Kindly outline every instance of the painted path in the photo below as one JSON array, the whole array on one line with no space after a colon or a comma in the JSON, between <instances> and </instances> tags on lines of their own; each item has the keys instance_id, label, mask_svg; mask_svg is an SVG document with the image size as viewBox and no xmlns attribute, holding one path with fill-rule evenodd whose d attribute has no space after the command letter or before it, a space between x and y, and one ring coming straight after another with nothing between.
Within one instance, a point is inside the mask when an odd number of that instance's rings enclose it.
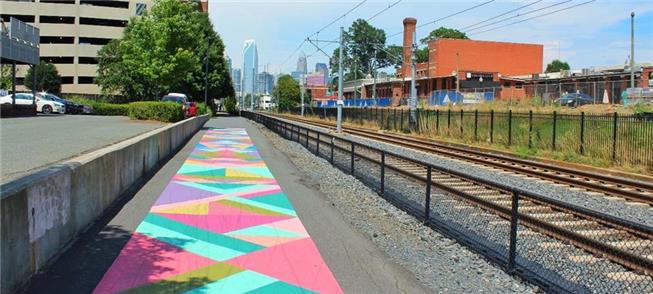
<instances>
[{"instance_id":1,"label":"painted path","mask_svg":"<svg viewBox=\"0 0 653 294\"><path fill-rule=\"evenodd\" d=\"M342 293L341 289L297 215L291 204L267 167L244 129L212 129L206 133L155 203L96 288L94 293L286 293Z\"/></svg>"}]
</instances>

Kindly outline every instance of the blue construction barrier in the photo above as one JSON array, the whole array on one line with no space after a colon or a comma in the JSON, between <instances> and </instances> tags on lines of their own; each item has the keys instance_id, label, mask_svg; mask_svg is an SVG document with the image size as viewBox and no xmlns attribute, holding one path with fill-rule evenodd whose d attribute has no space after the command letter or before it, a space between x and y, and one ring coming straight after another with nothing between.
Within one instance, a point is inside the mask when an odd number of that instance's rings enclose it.
<instances>
[{"instance_id":1,"label":"blue construction barrier","mask_svg":"<svg viewBox=\"0 0 653 294\"><path fill-rule=\"evenodd\" d=\"M387 107L391 105L391 98L378 98L376 99L344 99L344 107ZM319 108L327 108L336 107L336 100L329 100L327 101L317 101L315 106Z\"/></svg>"},{"instance_id":2,"label":"blue construction barrier","mask_svg":"<svg viewBox=\"0 0 653 294\"><path fill-rule=\"evenodd\" d=\"M494 92L492 91L485 92L467 93L462 93L454 91L448 90L440 90L438 91L434 91L432 96L428 100L429 105L443 105L454 104L475 103L491 101L494 99ZM479 101L482 99L484 101ZM477 102L470 102L475 101Z\"/></svg>"}]
</instances>

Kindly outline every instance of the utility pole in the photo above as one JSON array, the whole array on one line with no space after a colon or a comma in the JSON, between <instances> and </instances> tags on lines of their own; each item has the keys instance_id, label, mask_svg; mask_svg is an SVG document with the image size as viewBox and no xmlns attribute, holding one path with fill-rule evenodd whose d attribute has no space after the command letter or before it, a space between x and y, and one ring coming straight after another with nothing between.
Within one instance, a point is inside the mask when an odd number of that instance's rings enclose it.
<instances>
[{"instance_id":1,"label":"utility pole","mask_svg":"<svg viewBox=\"0 0 653 294\"><path fill-rule=\"evenodd\" d=\"M635 61L634 52L634 21L635 13L631 11L631 45L630 66L630 86L631 88L635 88L634 74Z\"/></svg>"},{"instance_id":2,"label":"utility pole","mask_svg":"<svg viewBox=\"0 0 653 294\"><path fill-rule=\"evenodd\" d=\"M375 67L377 55L377 50L379 49L375 49L375 55L373 61L372 71L373 79L372 98L375 99L376 99L376 90L377 74L375 70Z\"/></svg>"},{"instance_id":3,"label":"utility pole","mask_svg":"<svg viewBox=\"0 0 653 294\"><path fill-rule=\"evenodd\" d=\"M253 113L254 109L254 100L256 89L256 80L257 78L256 73L257 69L255 68L253 68L253 72L252 87L252 93L250 97L250 109Z\"/></svg>"},{"instance_id":4,"label":"utility pole","mask_svg":"<svg viewBox=\"0 0 653 294\"><path fill-rule=\"evenodd\" d=\"M459 52L456 52L456 94L457 96L460 91L460 81L459 64Z\"/></svg>"},{"instance_id":5,"label":"utility pole","mask_svg":"<svg viewBox=\"0 0 653 294\"><path fill-rule=\"evenodd\" d=\"M205 108L208 104L208 82L209 62L209 56L210 42L210 38L207 38L207 48L205 62L205 81L204 98L204 102Z\"/></svg>"},{"instance_id":6,"label":"utility pole","mask_svg":"<svg viewBox=\"0 0 653 294\"><path fill-rule=\"evenodd\" d=\"M410 122L411 128L415 126L417 121L416 114L417 99L416 82L416 51L417 47L416 42L416 34L417 33L413 32L411 56L412 73L411 82L411 94L409 106L410 108Z\"/></svg>"},{"instance_id":7,"label":"utility pole","mask_svg":"<svg viewBox=\"0 0 653 294\"><path fill-rule=\"evenodd\" d=\"M344 79L343 72L343 50L344 42L343 38L344 32L344 28L340 26L340 43L339 54L338 77L338 89L337 112L337 126L336 130L338 133L342 132L342 105L344 104L343 97L343 77Z\"/></svg>"},{"instance_id":8,"label":"utility pole","mask_svg":"<svg viewBox=\"0 0 653 294\"><path fill-rule=\"evenodd\" d=\"M305 106L304 97L305 77L305 76L303 73L300 77L300 87L301 105L301 115L303 118L304 114L304 110Z\"/></svg>"}]
</instances>

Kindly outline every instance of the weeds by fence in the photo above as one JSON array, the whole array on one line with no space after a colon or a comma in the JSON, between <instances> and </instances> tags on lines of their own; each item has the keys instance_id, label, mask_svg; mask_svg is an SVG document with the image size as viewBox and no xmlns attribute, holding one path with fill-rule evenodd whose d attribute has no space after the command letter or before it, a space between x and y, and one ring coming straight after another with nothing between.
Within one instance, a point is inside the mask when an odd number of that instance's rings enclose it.
<instances>
[{"instance_id":1,"label":"weeds by fence","mask_svg":"<svg viewBox=\"0 0 653 294\"><path fill-rule=\"evenodd\" d=\"M585 157L600 166L615 164L634 166L643 166L649 170L653 170L653 115L594 114L582 113L580 115L552 113L517 112L430 110L418 109L416 125L411 126L409 119L409 110L401 109L369 108L343 108L343 121L354 124L365 125L395 132L411 132L430 137L447 139L466 144L482 143L486 145L510 148L523 155L534 155L542 151L563 153L567 160L576 157ZM336 108L310 109L306 113L317 115L322 119L336 120ZM293 109L291 113L297 114L299 110Z\"/></svg>"}]
</instances>

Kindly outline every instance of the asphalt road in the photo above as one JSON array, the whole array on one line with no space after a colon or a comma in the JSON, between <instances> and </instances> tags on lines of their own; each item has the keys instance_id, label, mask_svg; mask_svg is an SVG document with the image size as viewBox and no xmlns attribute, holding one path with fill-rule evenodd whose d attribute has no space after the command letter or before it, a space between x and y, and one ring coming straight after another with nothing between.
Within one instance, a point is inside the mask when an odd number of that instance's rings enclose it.
<instances>
[{"instance_id":1,"label":"asphalt road","mask_svg":"<svg viewBox=\"0 0 653 294\"><path fill-rule=\"evenodd\" d=\"M38 169L118 142L157 128L166 124L154 122L132 121L128 117L116 116L48 115L40 115L35 117L15 118L4 118L0 120L0 182L6 182Z\"/></svg>"},{"instance_id":2,"label":"asphalt road","mask_svg":"<svg viewBox=\"0 0 653 294\"><path fill-rule=\"evenodd\" d=\"M205 127L220 127L225 128L236 127L245 128L256 145L259 152L274 176L293 205L299 216L318 248L321 254L345 293L427 293L413 275L405 269L392 261L365 236L353 228L329 201L327 196L304 183L300 172L282 152L273 148L269 140L255 127L244 119L238 118L220 118L210 120ZM154 202L183 163L205 132L200 131L138 191L120 203L86 233L46 271L34 279L26 293L44 293L56 288L59 293L91 293Z\"/></svg>"}]
</instances>

